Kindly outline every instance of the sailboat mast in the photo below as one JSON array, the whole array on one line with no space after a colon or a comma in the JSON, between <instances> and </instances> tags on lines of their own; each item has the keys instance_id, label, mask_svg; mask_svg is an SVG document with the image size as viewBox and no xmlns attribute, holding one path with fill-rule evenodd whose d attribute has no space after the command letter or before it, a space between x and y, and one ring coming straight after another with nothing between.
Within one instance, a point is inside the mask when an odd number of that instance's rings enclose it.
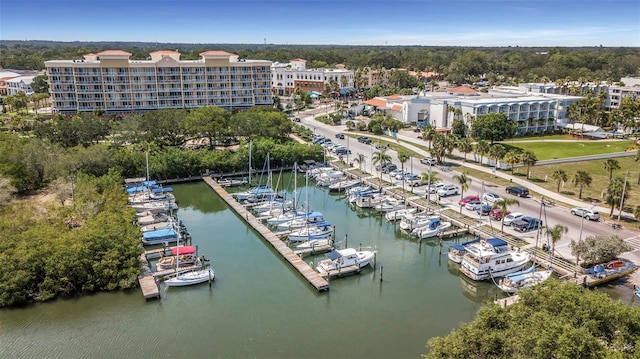
<instances>
[{"instance_id":1,"label":"sailboat mast","mask_svg":"<svg viewBox=\"0 0 640 359\"><path fill-rule=\"evenodd\" d=\"M146 181L148 181L150 180L149 171L149 153L147 148L146 155Z\"/></svg>"},{"instance_id":2,"label":"sailboat mast","mask_svg":"<svg viewBox=\"0 0 640 359\"><path fill-rule=\"evenodd\" d=\"M295 212L297 209L297 162L295 162L294 165L293 169L294 183L294 191L293 206Z\"/></svg>"},{"instance_id":3,"label":"sailboat mast","mask_svg":"<svg viewBox=\"0 0 640 359\"><path fill-rule=\"evenodd\" d=\"M251 184L251 179L252 161L252 140L250 140L249 153L248 174L248 181L249 187Z\"/></svg>"}]
</instances>

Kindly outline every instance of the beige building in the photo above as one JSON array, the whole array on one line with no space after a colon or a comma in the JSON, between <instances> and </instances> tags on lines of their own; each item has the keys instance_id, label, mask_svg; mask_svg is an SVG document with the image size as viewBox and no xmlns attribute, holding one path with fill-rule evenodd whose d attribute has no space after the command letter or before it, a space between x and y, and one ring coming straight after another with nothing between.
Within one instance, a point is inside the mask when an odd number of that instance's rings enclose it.
<instances>
[{"instance_id":1,"label":"beige building","mask_svg":"<svg viewBox=\"0 0 640 359\"><path fill-rule=\"evenodd\" d=\"M81 60L54 60L45 62L54 110L61 113L87 112L99 109L108 114L139 112L167 108L187 108L207 106L216 106L228 109L246 109L256 105L272 105L270 61L240 59L237 55L221 51L208 51L201 53L201 60L180 60L180 53L175 51L153 51L148 60L131 60L131 53L120 50L108 50L95 54L88 54Z\"/></svg>"}]
</instances>

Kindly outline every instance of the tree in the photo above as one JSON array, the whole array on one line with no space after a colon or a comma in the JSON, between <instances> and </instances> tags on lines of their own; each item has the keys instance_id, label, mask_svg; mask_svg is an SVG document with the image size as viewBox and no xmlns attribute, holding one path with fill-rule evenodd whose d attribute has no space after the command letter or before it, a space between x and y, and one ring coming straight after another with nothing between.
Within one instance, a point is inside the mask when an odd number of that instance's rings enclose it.
<instances>
[{"instance_id":1,"label":"tree","mask_svg":"<svg viewBox=\"0 0 640 359\"><path fill-rule=\"evenodd\" d=\"M570 246L572 255L583 259L583 267L589 267L596 264L610 261L614 259L619 255L633 249L630 245L617 235L599 235L597 236L590 236L582 240L576 241L572 240Z\"/></svg>"},{"instance_id":2,"label":"tree","mask_svg":"<svg viewBox=\"0 0 640 359\"><path fill-rule=\"evenodd\" d=\"M422 356L426 359L459 358L577 358L587 359L608 358L634 358L640 349L640 311L636 308L618 300L613 299L605 293L586 289L569 282L564 283L551 279L532 290L519 291L520 301L505 308L499 305L486 305L479 310L472 322L463 324L445 337L435 337L428 340L429 353Z\"/></svg>"},{"instance_id":3,"label":"tree","mask_svg":"<svg viewBox=\"0 0 640 359\"><path fill-rule=\"evenodd\" d=\"M604 162L604 169L609 171L609 181L611 181L612 177L613 171L621 168L619 163L617 160L613 159L606 159Z\"/></svg>"},{"instance_id":4,"label":"tree","mask_svg":"<svg viewBox=\"0 0 640 359\"><path fill-rule=\"evenodd\" d=\"M363 170L363 166L365 165L366 161L366 157L364 154L358 153L356 157L355 156L354 161L358 163L360 171L362 172Z\"/></svg>"},{"instance_id":5,"label":"tree","mask_svg":"<svg viewBox=\"0 0 640 359\"><path fill-rule=\"evenodd\" d=\"M636 153L634 159L635 162L640 162L640 148L639 148ZM640 172L639 170L637 184L639 184L640 186Z\"/></svg>"},{"instance_id":6,"label":"tree","mask_svg":"<svg viewBox=\"0 0 640 359\"><path fill-rule=\"evenodd\" d=\"M492 113L478 116L473 123L470 132L471 136L479 140L487 140L492 144L497 141L501 141L514 136L517 131L517 125L515 121L508 118L506 114L500 113Z\"/></svg>"},{"instance_id":7,"label":"tree","mask_svg":"<svg viewBox=\"0 0 640 359\"><path fill-rule=\"evenodd\" d=\"M20 91L15 95L13 95L13 106L18 113L22 108L26 111L28 104L29 101L24 91Z\"/></svg>"},{"instance_id":8,"label":"tree","mask_svg":"<svg viewBox=\"0 0 640 359\"><path fill-rule=\"evenodd\" d=\"M475 152L480 155L480 163L482 166L483 162L483 159L486 154L488 154L491 147L489 142L485 140L479 140L476 144L475 148Z\"/></svg>"},{"instance_id":9,"label":"tree","mask_svg":"<svg viewBox=\"0 0 640 359\"><path fill-rule=\"evenodd\" d=\"M467 133L467 128L464 122L460 119L454 119L452 124L451 131L453 134L460 138L465 137Z\"/></svg>"},{"instance_id":10,"label":"tree","mask_svg":"<svg viewBox=\"0 0 640 359\"><path fill-rule=\"evenodd\" d=\"M488 153L489 157L495 160L495 162L494 166L496 167L498 166L498 162L506 155L506 150L504 146L500 144L493 144L490 148Z\"/></svg>"},{"instance_id":11,"label":"tree","mask_svg":"<svg viewBox=\"0 0 640 359\"><path fill-rule=\"evenodd\" d=\"M550 257L552 256L555 251L555 246L557 242L561 239L564 234L568 233L569 230L567 226L559 224L556 224L553 228L546 227L546 233L550 236L551 240L551 248Z\"/></svg>"},{"instance_id":12,"label":"tree","mask_svg":"<svg viewBox=\"0 0 640 359\"><path fill-rule=\"evenodd\" d=\"M605 202L611 206L610 216L612 216L614 209L621 204L621 201L625 201L622 198L623 192L624 190L624 199L628 198L629 191L624 189L624 178L618 177L610 181L605 192Z\"/></svg>"},{"instance_id":13,"label":"tree","mask_svg":"<svg viewBox=\"0 0 640 359\"><path fill-rule=\"evenodd\" d=\"M537 162L537 158L534 152L530 151L531 150L526 150L526 151L522 153L520 159L522 163L526 166L527 166L527 179L530 179L530 167L535 165Z\"/></svg>"},{"instance_id":14,"label":"tree","mask_svg":"<svg viewBox=\"0 0 640 359\"><path fill-rule=\"evenodd\" d=\"M557 192L560 192L560 187L562 183L567 181L568 177L567 173L562 169L557 169L552 173L551 178L553 178L557 183Z\"/></svg>"},{"instance_id":15,"label":"tree","mask_svg":"<svg viewBox=\"0 0 640 359\"><path fill-rule=\"evenodd\" d=\"M431 126L432 125L428 125L426 126L425 126L422 132L422 136L424 141L429 141L429 152L431 151L432 145L433 136L438 132L435 131L435 127Z\"/></svg>"},{"instance_id":16,"label":"tree","mask_svg":"<svg viewBox=\"0 0 640 359\"><path fill-rule=\"evenodd\" d=\"M457 141L457 144L458 150L464 154L464 162L466 162L466 160L467 154L473 150L473 147L470 139L466 137L464 137Z\"/></svg>"},{"instance_id":17,"label":"tree","mask_svg":"<svg viewBox=\"0 0 640 359\"><path fill-rule=\"evenodd\" d=\"M510 165L511 170L511 174L514 174L514 170L516 163L517 165L520 161L520 154L519 152L515 150L511 150L505 154L504 159L505 162Z\"/></svg>"},{"instance_id":18,"label":"tree","mask_svg":"<svg viewBox=\"0 0 640 359\"><path fill-rule=\"evenodd\" d=\"M468 189L470 184L471 184L472 180L468 175L466 171L464 171L458 175L455 175L451 178L456 181L457 181L460 186L461 192L461 200L464 196L464 192ZM460 205L460 214L462 211L462 205Z\"/></svg>"},{"instance_id":19,"label":"tree","mask_svg":"<svg viewBox=\"0 0 640 359\"><path fill-rule=\"evenodd\" d=\"M223 108L215 107L202 107L194 109L187 114L184 120L184 128L187 135L197 138L203 137L207 138L210 149L214 148L217 142L221 141L230 136L230 120L231 114Z\"/></svg>"},{"instance_id":20,"label":"tree","mask_svg":"<svg viewBox=\"0 0 640 359\"><path fill-rule=\"evenodd\" d=\"M34 78L31 84L31 86L32 90L37 94L46 94L48 98L49 93L48 88L49 90L48 80L46 75L40 75L35 77Z\"/></svg>"},{"instance_id":21,"label":"tree","mask_svg":"<svg viewBox=\"0 0 640 359\"><path fill-rule=\"evenodd\" d=\"M588 172L584 171L577 171L575 175L574 176L573 182L574 186L579 186L579 197L577 198L581 199L582 198L583 188L585 186L589 187L592 182L592 178L590 174Z\"/></svg>"},{"instance_id":22,"label":"tree","mask_svg":"<svg viewBox=\"0 0 640 359\"><path fill-rule=\"evenodd\" d=\"M397 157L399 161L401 164L401 169L403 174L402 181L402 187L404 193L405 176L404 175L404 164L410 159L411 155L408 151L402 149L397 151Z\"/></svg>"},{"instance_id":23,"label":"tree","mask_svg":"<svg viewBox=\"0 0 640 359\"><path fill-rule=\"evenodd\" d=\"M518 200L514 198L511 198L507 197L493 203L492 209L499 209L501 222L501 232L505 233L504 232L504 221L502 220L509 212L509 206L514 205L515 205L519 206L520 204Z\"/></svg>"},{"instance_id":24,"label":"tree","mask_svg":"<svg viewBox=\"0 0 640 359\"><path fill-rule=\"evenodd\" d=\"M375 151L372 156L372 160L374 165L380 164L381 165L383 164L391 161L391 159L390 155L386 153L386 149L382 149L384 150ZM379 175L380 185L382 188L382 171L379 171Z\"/></svg>"},{"instance_id":25,"label":"tree","mask_svg":"<svg viewBox=\"0 0 640 359\"><path fill-rule=\"evenodd\" d=\"M0 208L8 204L12 198L13 195L17 190L11 183L10 179L5 177L0 174Z\"/></svg>"}]
</instances>

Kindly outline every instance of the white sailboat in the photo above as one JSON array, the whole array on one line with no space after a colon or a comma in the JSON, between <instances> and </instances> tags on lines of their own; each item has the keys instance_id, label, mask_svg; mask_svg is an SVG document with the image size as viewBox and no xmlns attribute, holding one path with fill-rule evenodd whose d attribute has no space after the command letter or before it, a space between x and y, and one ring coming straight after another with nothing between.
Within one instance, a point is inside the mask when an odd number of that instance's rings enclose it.
<instances>
[{"instance_id":1,"label":"white sailboat","mask_svg":"<svg viewBox=\"0 0 640 359\"><path fill-rule=\"evenodd\" d=\"M497 283L498 287L505 292L510 293L515 293L522 289L531 288L549 279L553 272L551 269L540 271L536 271L535 265L532 265L531 267L525 270L507 275Z\"/></svg>"}]
</instances>

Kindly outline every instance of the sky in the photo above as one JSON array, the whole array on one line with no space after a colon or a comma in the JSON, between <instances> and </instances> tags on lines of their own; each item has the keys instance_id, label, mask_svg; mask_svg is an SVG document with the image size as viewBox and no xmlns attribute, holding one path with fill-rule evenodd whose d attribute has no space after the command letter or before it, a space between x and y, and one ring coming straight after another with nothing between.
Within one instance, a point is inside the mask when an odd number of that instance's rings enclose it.
<instances>
[{"instance_id":1,"label":"sky","mask_svg":"<svg viewBox=\"0 0 640 359\"><path fill-rule=\"evenodd\" d=\"M640 46L640 0L634 0L425 0L323 0L261 0L111 0L0 0L0 40L107 41L129 41L189 43L311 44L360 45L487 46Z\"/></svg>"}]
</instances>

